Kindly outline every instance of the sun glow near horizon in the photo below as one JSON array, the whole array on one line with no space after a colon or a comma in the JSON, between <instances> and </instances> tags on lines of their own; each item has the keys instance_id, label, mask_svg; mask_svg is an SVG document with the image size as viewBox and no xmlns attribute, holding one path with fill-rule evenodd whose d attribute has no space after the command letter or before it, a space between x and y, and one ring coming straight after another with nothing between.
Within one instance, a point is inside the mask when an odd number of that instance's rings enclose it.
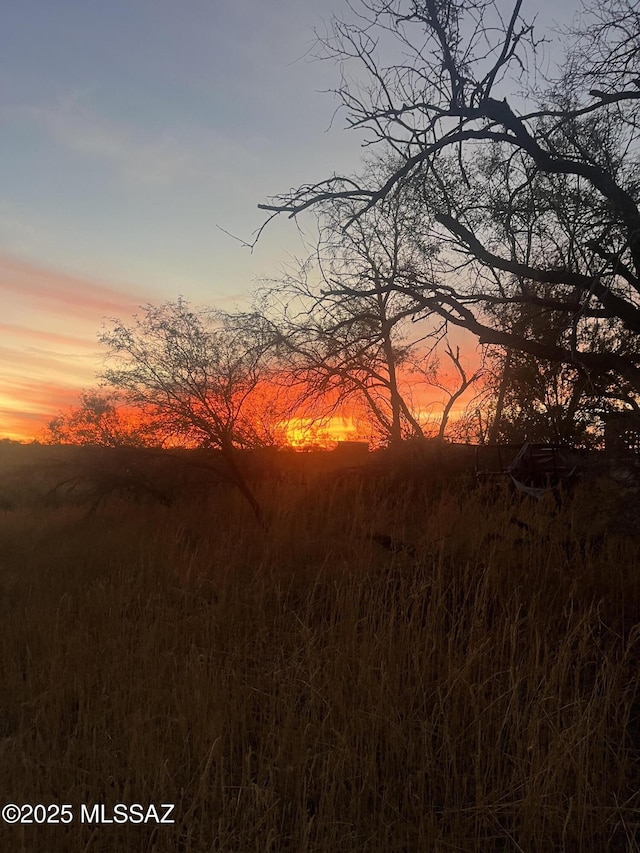
<instances>
[{"instance_id":1,"label":"sun glow near horizon","mask_svg":"<svg viewBox=\"0 0 640 853\"><path fill-rule=\"evenodd\" d=\"M365 440L367 439L357 427L351 417L345 416L337 416L320 420L316 418L299 416L283 422L277 426L283 428L286 444L295 449L303 450L310 447L328 449L334 446L337 442L360 439Z\"/></svg>"},{"instance_id":2,"label":"sun glow near horizon","mask_svg":"<svg viewBox=\"0 0 640 853\"><path fill-rule=\"evenodd\" d=\"M84 393L91 396L91 390L82 391L72 386L54 383L38 385L32 382L28 387L10 388L10 393L0 394L0 437L25 443L48 440L48 425L57 417L71 414L81 406ZM293 416L273 422L267 429L276 443L298 450L319 448L331 450L341 441L368 441L376 444L375 427L362 411L357 416L352 412L338 413L326 418L300 411ZM427 437L437 433L444 403L442 399L428 400L424 398L414 410L414 414ZM144 417L117 405L118 415L116 419L120 427L124 428L126 421L139 428L144 426ZM451 413L451 421L455 422L463 415L466 399L456 403Z\"/></svg>"}]
</instances>

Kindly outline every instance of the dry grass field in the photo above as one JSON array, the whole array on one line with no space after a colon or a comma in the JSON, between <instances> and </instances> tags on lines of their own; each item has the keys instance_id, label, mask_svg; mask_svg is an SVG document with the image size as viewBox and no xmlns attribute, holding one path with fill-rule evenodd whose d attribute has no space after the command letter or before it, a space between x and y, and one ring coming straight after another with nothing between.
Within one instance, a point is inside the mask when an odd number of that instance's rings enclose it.
<instances>
[{"instance_id":1,"label":"dry grass field","mask_svg":"<svg viewBox=\"0 0 640 853\"><path fill-rule=\"evenodd\" d=\"M207 496L169 506L114 497L89 516L84 506L37 506L15 500L0 512L0 775L1 803L71 804L71 823L0 825L0 849L18 853L251 853L467 851L640 851L640 574L638 542L613 524L626 497L609 481L592 482L561 510L551 501L513 503L507 492L473 488L469 478L382 476L353 471L264 480L259 487L268 522L262 529L238 496L219 486ZM173 825L82 822L80 805L104 804L107 818L116 804L175 804Z\"/></svg>"}]
</instances>

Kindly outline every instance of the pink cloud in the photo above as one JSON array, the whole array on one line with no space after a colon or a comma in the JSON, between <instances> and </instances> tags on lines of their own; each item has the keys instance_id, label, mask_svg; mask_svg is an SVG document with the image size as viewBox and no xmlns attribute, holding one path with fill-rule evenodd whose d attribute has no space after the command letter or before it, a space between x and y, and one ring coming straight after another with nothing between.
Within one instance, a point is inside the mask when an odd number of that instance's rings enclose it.
<instances>
[{"instance_id":1,"label":"pink cloud","mask_svg":"<svg viewBox=\"0 0 640 853\"><path fill-rule=\"evenodd\" d=\"M152 295L141 288L119 287L35 264L0 252L0 291L4 291L13 300L28 302L30 307L53 310L68 317L87 319L101 319L105 315L110 317L135 312L140 305L150 301Z\"/></svg>"},{"instance_id":2,"label":"pink cloud","mask_svg":"<svg viewBox=\"0 0 640 853\"><path fill-rule=\"evenodd\" d=\"M103 365L97 335L104 318L118 317L126 321L139 307L153 300L152 294L140 288L114 285L58 270L7 254L0 253L0 299L3 305L3 315L0 327L0 438L4 436L29 440L37 436L48 421L60 410L77 404L79 391L97 385L95 373Z\"/></svg>"},{"instance_id":3,"label":"pink cloud","mask_svg":"<svg viewBox=\"0 0 640 853\"><path fill-rule=\"evenodd\" d=\"M43 350L25 349L18 349L0 346L0 392L5 383L5 378L9 376L27 376L43 378L57 374L77 378L86 381L94 376L99 360L97 354L92 358L87 358L85 354L73 356Z\"/></svg>"},{"instance_id":4,"label":"pink cloud","mask_svg":"<svg viewBox=\"0 0 640 853\"><path fill-rule=\"evenodd\" d=\"M62 334L18 324L0 323L0 335L5 339L12 338L23 343L30 342L72 347L77 350L84 349L96 350L96 338L83 337L73 334Z\"/></svg>"},{"instance_id":5,"label":"pink cloud","mask_svg":"<svg viewBox=\"0 0 640 853\"><path fill-rule=\"evenodd\" d=\"M60 409L75 405L79 402L79 393L81 389L76 384L46 383L25 379L12 380L2 383L2 394L0 398L0 410L7 412L17 412L21 406L27 405L34 416L42 418L43 412L46 416L50 413L55 414Z\"/></svg>"}]
</instances>

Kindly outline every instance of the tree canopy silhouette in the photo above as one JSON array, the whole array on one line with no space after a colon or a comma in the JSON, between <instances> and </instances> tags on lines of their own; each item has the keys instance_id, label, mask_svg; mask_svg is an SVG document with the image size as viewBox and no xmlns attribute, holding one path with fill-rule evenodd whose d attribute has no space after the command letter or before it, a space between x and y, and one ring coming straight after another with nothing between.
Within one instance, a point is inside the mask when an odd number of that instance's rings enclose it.
<instances>
[{"instance_id":1,"label":"tree canopy silhouette","mask_svg":"<svg viewBox=\"0 0 640 853\"><path fill-rule=\"evenodd\" d=\"M523 352L550 363L571 365L590 384L595 377L608 377L640 393L640 234L638 136L640 129L640 10L633 0L598 1L584 6L580 28L564 32L564 53L556 73L545 73L545 39L526 16L526 2L516 0L505 15L498 0L362 0L350 4L352 21L335 19L331 31L319 39L321 55L340 62L343 80L337 90L350 128L365 132L365 143L389 163L387 171L365 169L361 177L335 175L282 194L259 206L274 216L285 213L294 218L329 201L347 201L341 226L347 229L395 192L402 192L406 206L420 209L431 254L427 268L419 267L394 286L413 301L414 310L438 314L446 323L471 330L481 342ZM494 309L519 305L552 317L558 334L547 340L509 321L509 313Z\"/></svg>"},{"instance_id":2,"label":"tree canopy silhouette","mask_svg":"<svg viewBox=\"0 0 640 853\"><path fill-rule=\"evenodd\" d=\"M176 439L182 445L220 450L226 463L230 479L249 502L256 516L261 517L261 510L243 472L236 453L239 448L252 448L272 443L272 436L263 428L268 419L258 417L258 410L269 404L260 394L260 385L268 380L264 359L266 349L255 336L256 330L236 325L231 316L212 309L194 309L183 299L157 306L147 305L130 326L116 320L100 334L100 342L107 347L110 366L103 371L102 379L119 392L125 403L144 411L160 437Z\"/></svg>"}]
</instances>

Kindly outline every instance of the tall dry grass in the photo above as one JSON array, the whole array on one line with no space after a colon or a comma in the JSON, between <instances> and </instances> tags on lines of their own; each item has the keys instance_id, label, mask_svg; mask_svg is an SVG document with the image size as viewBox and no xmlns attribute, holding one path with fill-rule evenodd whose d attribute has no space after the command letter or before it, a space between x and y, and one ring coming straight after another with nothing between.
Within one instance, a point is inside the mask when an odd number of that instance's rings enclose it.
<instances>
[{"instance_id":1,"label":"tall dry grass","mask_svg":"<svg viewBox=\"0 0 640 853\"><path fill-rule=\"evenodd\" d=\"M91 518L80 508L0 512L1 651L0 784L2 802L72 803L78 816L80 803L176 803L174 826L88 826L0 826L0 850L50 853L256 851L615 851L640 850L640 699L637 694L640 606L637 542L608 532L615 501L608 486L588 489L561 513L550 503L513 505L508 498L454 484L401 483L355 475L262 486L269 527L260 530L237 497L221 490L206 503L171 509L113 501Z\"/></svg>"}]
</instances>

